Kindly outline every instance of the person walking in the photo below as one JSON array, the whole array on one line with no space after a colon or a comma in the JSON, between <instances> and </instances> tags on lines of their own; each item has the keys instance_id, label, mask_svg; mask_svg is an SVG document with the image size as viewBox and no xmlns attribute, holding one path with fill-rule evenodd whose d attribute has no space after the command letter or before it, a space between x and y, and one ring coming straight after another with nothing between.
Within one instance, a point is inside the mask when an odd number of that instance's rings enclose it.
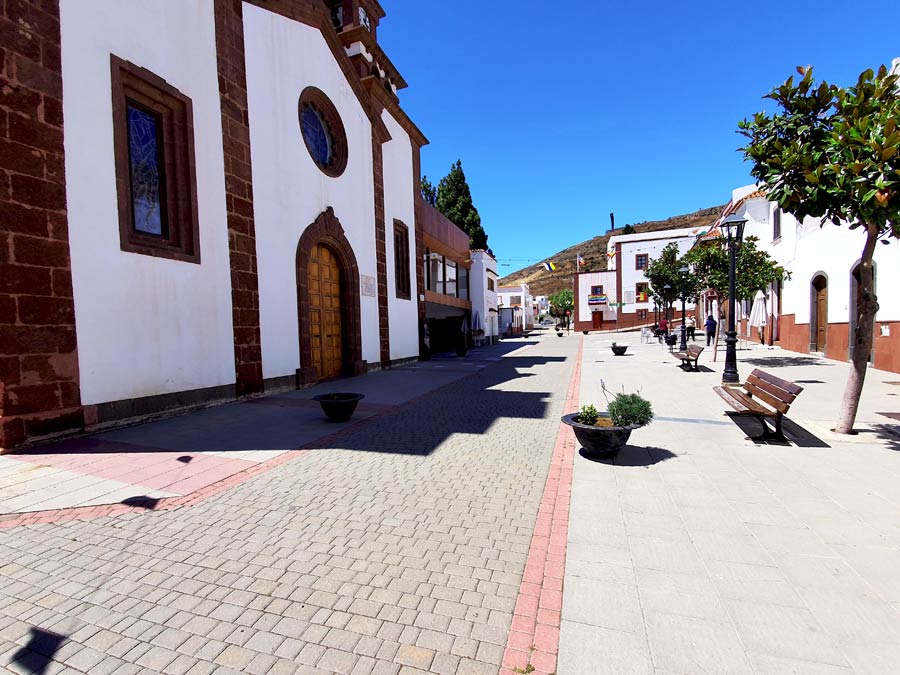
<instances>
[{"instance_id":1,"label":"person walking","mask_svg":"<svg viewBox=\"0 0 900 675\"><path fill-rule=\"evenodd\" d=\"M710 313L705 323L705 329L707 340L707 346L710 346L714 338L716 333L717 323Z\"/></svg>"},{"instance_id":2,"label":"person walking","mask_svg":"<svg viewBox=\"0 0 900 675\"><path fill-rule=\"evenodd\" d=\"M696 341L695 331L696 329L696 322L694 317L695 316L691 315L686 318L686 337L692 341Z\"/></svg>"}]
</instances>

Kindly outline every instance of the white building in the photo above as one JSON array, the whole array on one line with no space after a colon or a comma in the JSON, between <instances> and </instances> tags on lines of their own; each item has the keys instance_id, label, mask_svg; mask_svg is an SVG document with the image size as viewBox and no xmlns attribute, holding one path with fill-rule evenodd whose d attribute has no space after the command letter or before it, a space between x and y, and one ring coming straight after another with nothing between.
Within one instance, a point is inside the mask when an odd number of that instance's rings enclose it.
<instances>
[{"instance_id":1,"label":"white building","mask_svg":"<svg viewBox=\"0 0 900 675\"><path fill-rule=\"evenodd\" d=\"M2 212L26 207L45 224L31 230L44 254L28 264L8 264L4 270L21 294L35 298L33 314L0 320L41 339L18 339L0 355L33 364L31 379L4 375L0 447L11 447L29 439L125 418L382 368L417 357L424 328L424 274L416 274L424 253L415 209L419 194L419 149L428 142L400 107L397 92L407 84L376 41L378 24L386 15L377 0L211 2L207 0L65 0L47 4L48 19L39 23L21 16L36 44L61 45L60 63L45 59L18 69L37 68L55 106L34 106L24 94L3 104L25 121L10 140L39 146L53 162L46 187L12 195L0 190ZM23 152L16 171L30 171ZM33 396L32 386L44 385L46 396ZM15 260L26 261L24 247Z\"/></svg>"},{"instance_id":2,"label":"white building","mask_svg":"<svg viewBox=\"0 0 900 675\"><path fill-rule=\"evenodd\" d=\"M532 329L534 325L533 300L528 285L523 283L515 286L501 286L497 288L498 305L501 310L501 323L500 327L501 333L506 333L508 324L514 333Z\"/></svg>"},{"instance_id":3,"label":"white building","mask_svg":"<svg viewBox=\"0 0 900 675\"><path fill-rule=\"evenodd\" d=\"M574 307L575 315L573 325L574 330L610 330L617 327L618 310L616 304L618 296L617 275L615 271L575 273L575 282Z\"/></svg>"},{"instance_id":4,"label":"white building","mask_svg":"<svg viewBox=\"0 0 900 675\"><path fill-rule=\"evenodd\" d=\"M680 256L686 253L693 245L703 228L680 228L682 229L646 232L624 235L615 235L609 238L607 245L608 271L615 274L616 303L625 303L618 310L618 327L623 328L642 325L648 325L654 322L654 302L650 292L650 284L645 272L650 262L659 257L665 247L674 242L678 247ZM676 317L680 320L680 301L670 314L670 319ZM689 311L695 307L691 302L685 305Z\"/></svg>"},{"instance_id":5,"label":"white building","mask_svg":"<svg viewBox=\"0 0 900 675\"><path fill-rule=\"evenodd\" d=\"M550 305L548 296L533 296L533 313L536 322L542 315L548 315L550 310Z\"/></svg>"},{"instance_id":6,"label":"white building","mask_svg":"<svg viewBox=\"0 0 900 675\"><path fill-rule=\"evenodd\" d=\"M497 285L498 276L497 269L497 262L490 252L483 250L474 250L470 252L471 266L469 277L473 322L477 322L483 332L482 336L474 335L476 343L480 337L484 343L495 343L500 335L499 328L500 324L499 319Z\"/></svg>"},{"instance_id":7,"label":"white building","mask_svg":"<svg viewBox=\"0 0 900 675\"><path fill-rule=\"evenodd\" d=\"M789 274L789 279L767 290L767 325L763 336L766 341L794 351L821 353L830 358L847 361L851 352L851 334L855 330L857 279L855 275L865 239L863 229L851 230L845 225L839 227L830 223L821 224L818 218L808 218L801 222L783 211L753 184L734 190L726 213L733 212L747 219L744 237L753 236L759 238L758 247L768 252ZM877 245L875 252L875 281L879 307L875 321L875 338L871 361L876 368L900 373L900 298L895 291L900 287L900 243L895 239L886 239L888 245ZM757 332L744 325L742 331L756 337Z\"/></svg>"}]
</instances>

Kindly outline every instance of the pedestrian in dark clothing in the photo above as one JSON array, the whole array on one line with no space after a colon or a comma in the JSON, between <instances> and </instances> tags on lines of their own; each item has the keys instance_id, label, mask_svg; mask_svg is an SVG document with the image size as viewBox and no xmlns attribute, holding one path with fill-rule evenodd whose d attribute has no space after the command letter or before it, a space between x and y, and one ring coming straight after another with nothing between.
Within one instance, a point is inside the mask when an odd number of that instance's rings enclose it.
<instances>
[{"instance_id":1,"label":"pedestrian in dark clothing","mask_svg":"<svg viewBox=\"0 0 900 675\"><path fill-rule=\"evenodd\" d=\"M711 344L714 338L716 333L717 323L711 314L709 315L705 323L705 328L707 340L707 347Z\"/></svg>"}]
</instances>

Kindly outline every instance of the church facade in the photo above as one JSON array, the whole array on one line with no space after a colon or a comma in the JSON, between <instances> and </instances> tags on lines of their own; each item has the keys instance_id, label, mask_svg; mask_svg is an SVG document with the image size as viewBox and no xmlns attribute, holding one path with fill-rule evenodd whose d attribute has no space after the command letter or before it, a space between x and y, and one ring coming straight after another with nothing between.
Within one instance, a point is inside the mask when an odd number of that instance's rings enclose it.
<instances>
[{"instance_id":1,"label":"church facade","mask_svg":"<svg viewBox=\"0 0 900 675\"><path fill-rule=\"evenodd\" d=\"M423 239L417 217L420 148L428 142L400 107L398 93L407 84L377 42L377 29L386 12L375 0L60 0L35 6L7 2L5 19L19 28L9 39L0 109L5 115L0 162L0 232L6 237L0 293L0 448L127 419L385 368L418 357L424 316Z\"/></svg>"}]
</instances>

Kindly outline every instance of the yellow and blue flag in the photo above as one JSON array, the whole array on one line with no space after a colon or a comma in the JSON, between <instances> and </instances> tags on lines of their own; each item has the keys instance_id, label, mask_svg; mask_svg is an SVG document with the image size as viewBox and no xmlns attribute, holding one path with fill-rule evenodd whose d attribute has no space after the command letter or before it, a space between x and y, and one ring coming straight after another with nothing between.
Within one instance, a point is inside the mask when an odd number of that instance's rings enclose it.
<instances>
[{"instance_id":1,"label":"yellow and blue flag","mask_svg":"<svg viewBox=\"0 0 900 675\"><path fill-rule=\"evenodd\" d=\"M546 271L555 271L556 267L555 263L551 262L545 262L544 261L543 266Z\"/></svg>"}]
</instances>

